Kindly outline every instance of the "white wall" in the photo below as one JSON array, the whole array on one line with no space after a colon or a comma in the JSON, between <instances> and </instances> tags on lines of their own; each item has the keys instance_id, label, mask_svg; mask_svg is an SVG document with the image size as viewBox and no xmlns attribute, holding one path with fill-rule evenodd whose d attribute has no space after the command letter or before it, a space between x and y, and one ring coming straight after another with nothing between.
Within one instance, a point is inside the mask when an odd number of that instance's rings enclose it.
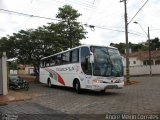
<instances>
[{"instance_id":1,"label":"white wall","mask_svg":"<svg viewBox=\"0 0 160 120\"><path fill-rule=\"evenodd\" d=\"M149 75L150 73L150 66L149 65L145 66L147 65L142 65L140 66L131 66L129 67L130 71L130 75ZM151 68L152 74L159 74L160 76L160 65L152 65ZM126 75L126 69L124 66L124 75Z\"/></svg>"},{"instance_id":2,"label":"white wall","mask_svg":"<svg viewBox=\"0 0 160 120\"><path fill-rule=\"evenodd\" d=\"M9 74L10 73L11 74L15 74L16 75L17 74L17 70L10 70Z\"/></svg>"},{"instance_id":3,"label":"white wall","mask_svg":"<svg viewBox=\"0 0 160 120\"><path fill-rule=\"evenodd\" d=\"M143 65L143 61L140 60L135 57L130 57L129 60L130 64L128 65L132 66L136 66ZM125 67L126 65L126 58L123 58L123 63ZM134 61L136 61L136 64L134 64Z\"/></svg>"}]
</instances>

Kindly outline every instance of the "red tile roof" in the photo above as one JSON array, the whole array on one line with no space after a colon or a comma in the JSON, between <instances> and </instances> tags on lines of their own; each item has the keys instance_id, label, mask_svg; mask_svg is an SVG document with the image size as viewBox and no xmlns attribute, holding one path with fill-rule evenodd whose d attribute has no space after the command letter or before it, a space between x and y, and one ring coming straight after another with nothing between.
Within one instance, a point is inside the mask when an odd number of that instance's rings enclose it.
<instances>
[{"instance_id":1,"label":"red tile roof","mask_svg":"<svg viewBox=\"0 0 160 120\"><path fill-rule=\"evenodd\" d=\"M147 59L149 59L149 51L139 51L137 52L129 53L129 57L137 57L137 58L142 60ZM160 59L160 50L156 50L158 51L151 51L151 59L154 59L152 58L156 59Z\"/></svg>"}]
</instances>

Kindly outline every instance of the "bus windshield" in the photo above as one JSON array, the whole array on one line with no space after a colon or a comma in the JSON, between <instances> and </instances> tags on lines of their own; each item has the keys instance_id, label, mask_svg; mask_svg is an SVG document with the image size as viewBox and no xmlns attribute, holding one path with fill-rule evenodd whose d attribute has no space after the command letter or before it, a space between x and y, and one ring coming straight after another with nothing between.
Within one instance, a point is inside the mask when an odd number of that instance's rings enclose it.
<instances>
[{"instance_id":1,"label":"bus windshield","mask_svg":"<svg viewBox=\"0 0 160 120\"><path fill-rule=\"evenodd\" d=\"M98 76L104 76L108 77L110 76L119 77L123 76L123 66L121 57L118 50L117 49L105 47L91 46L91 51L92 51L94 56L93 71L93 75Z\"/></svg>"}]
</instances>

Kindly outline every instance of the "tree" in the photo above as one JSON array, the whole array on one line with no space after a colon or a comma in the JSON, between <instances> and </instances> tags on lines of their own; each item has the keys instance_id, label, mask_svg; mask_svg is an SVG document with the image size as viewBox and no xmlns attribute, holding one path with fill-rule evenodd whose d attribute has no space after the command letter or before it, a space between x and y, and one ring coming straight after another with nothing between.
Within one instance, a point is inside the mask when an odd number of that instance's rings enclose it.
<instances>
[{"instance_id":1,"label":"tree","mask_svg":"<svg viewBox=\"0 0 160 120\"><path fill-rule=\"evenodd\" d=\"M18 63L24 64L33 65L36 72L37 74L38 72L38 70L41 57L42 57L41 52L41 48L39 43L38 40L34 34L34 30L32 29L28 29L30 30L22 30L17 33L14 33L12 37L16 38L15 39L15 46L17 53L16 57L18 58Z\"/></svg>"},{"instance_id":2,"label":"tree","mask_svg":"<svg viewBox=\"0 0 160 120\"><path fill-rule=\"evenodd\" d=\"M142 44L143 43L134 44L130 42L129 43L129 48L130 48L132 52L143 51L147 51L148 49L148 45ZM125 48L126 44L124 43L114 44L116 43L111 43L110 45L114 47L118 48L121 54L125 54Z\"/></svg>"},{"instance_id":3,"label":"tree","mask_svg":"<svg viewBox=\"0 0 160 120\"><path fill-rule=\"evenodd\" d=\"M155 50L160 48L160 42L158 37L156 38L151 40L150 42L150 46L151 50Z\"/></svg>"},{"instance_id":4,"label":"tree","mask_svg":"<svg viewBox=\"0 0 160 120\"><path fill-rule=\"evenodd\" d=\"M123 43L115 44L117 43L112 43L109 45L117 48L119 49L117 50L119 50L121 54L125 54L125 45L127 44Z\"/></svg>"},{"instance_id":5,"label":"tree","mask_svg":"<svg viewBox=\"0 0 160 120\"><path fill-rule=\"evenodd\" d=\"M59 8L58 14L55 16L60 19L61 22L58 23L59 27L62 28L61 31L62 34L63 32L63 41L69 44L66 44L66 47L70 48L73 47L80 45L80 41L79 40L87 38L85 36L86 32L87 33L84 29L82 25L81 26L80 22L77 22L77 18L81 16L81 14L79 14L77 10L73 9L71 6L67 5L66 5L61 8Z\"/></svg>"},{"instance_id":6,"label":"tree","mask_svg":"<svg viewBox=\"0 0 160 120\"><path fill-rule=\"evenodd\" d=\"M7 53L7 57L10 58L12 58L16 56L15 43L14 38L11 36L7 36L9 37L2 37L0 40L0 51L2 52L6 52Z\"/></svg>"}]
</instances>

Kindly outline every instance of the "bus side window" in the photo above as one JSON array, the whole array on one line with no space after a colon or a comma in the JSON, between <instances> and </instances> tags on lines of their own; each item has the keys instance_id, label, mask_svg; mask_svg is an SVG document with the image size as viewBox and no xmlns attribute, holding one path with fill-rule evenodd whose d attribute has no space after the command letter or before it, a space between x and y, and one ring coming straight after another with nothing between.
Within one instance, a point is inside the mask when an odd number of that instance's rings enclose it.
<instances>
[{"instance_id":1,"label":"bus side window","mask_svg":"<svg viewBox=\"0 0 160 120\"><path fill-rule=\"evenodd\" d=\"M48 67L50 66L50 62L49 59L46 59L46 60L45 64L46 62L45 66Z\"/></svg>"},{"instance_id":2,"label":"bus side window","mask_svg":"<svg viewBox=\"0 0 160 120\"><path fill-rule=\"evenodd\" d=\"M40 67L45 67L44 61L41 61L40 63Z\"/></svg>"},{"instance_id":3,"label":"bus side window","mask_svg":"<svg viewBox=\"0 0 160 120\"><path fill-rule=\"evenodd\" d=\"M51 56L51 61L50 65L53 66L57 63L56 62L55 59L56 61L55 56L53 56L52 58Z\"/></svg>"},{"instance_id":4,"label":"bus side window","mask_svg":"<svg viewBox=\"0 0 160 120\"><path fill-rule=\"evenodd\" d=\"M71 51L71 61L72 63L80 61L79 60L79 49L74 49L76 50Z\"/></svg>"},{"instance_id":5,"label":"bus side window","mask_svg":"<svg viewBox=\"0 0 160 120\"><path fill-rule=\"evenodd\" d=\"M70 62L70 56L69 52L65 52L67 53L63 53L62 56L62 64L66 64Z\"/></svg>"},{"instance_id":6,"label":"bus side window","mask_svg":"<svg viewBox=\"0 0 160 120\"><path fill-rule=\"evenodd\" d=\"M58 65L62 64L62 59L61 54L59 55L57 55L56 61L56 65Z\"/></svg>"}]
</instances>

